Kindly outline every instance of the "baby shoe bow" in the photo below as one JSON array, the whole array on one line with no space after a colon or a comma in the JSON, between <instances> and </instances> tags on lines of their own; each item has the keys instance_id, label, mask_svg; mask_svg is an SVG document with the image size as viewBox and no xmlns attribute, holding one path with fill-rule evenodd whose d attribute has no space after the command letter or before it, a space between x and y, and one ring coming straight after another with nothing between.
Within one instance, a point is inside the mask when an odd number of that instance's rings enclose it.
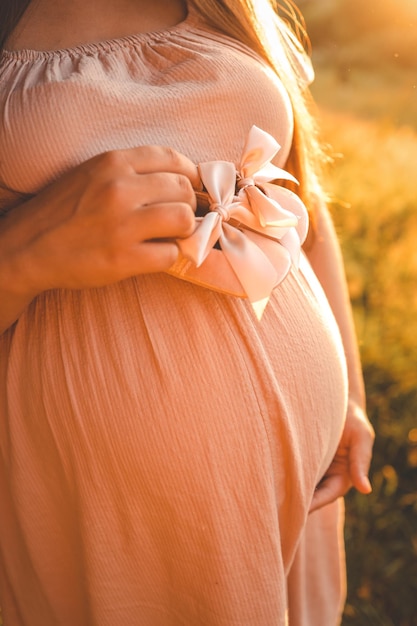
<instances>
[{"instance_id":1,"label":"baby shoe bow","mask_svg":"<svg viewBox=\"0 0 417 626\"><path fill-rule=\"evenodd\" d=\"M238 168L233 163L225 161L215 161L200 163L198 167L202 181L208 195L209 210L204 216L196 218L196 227L192 235L177 242L183 256L198 267L202 265L217 242L258 315L266 305L272 291L287 275L292 265L298 266L300 251L308 229L308 213L303 203L295 193L270 181L279 179L297 182L291 174L273 165L271 161L281 147L272 136L253 125L249 133Z\"/></svg>"}]
</instances>

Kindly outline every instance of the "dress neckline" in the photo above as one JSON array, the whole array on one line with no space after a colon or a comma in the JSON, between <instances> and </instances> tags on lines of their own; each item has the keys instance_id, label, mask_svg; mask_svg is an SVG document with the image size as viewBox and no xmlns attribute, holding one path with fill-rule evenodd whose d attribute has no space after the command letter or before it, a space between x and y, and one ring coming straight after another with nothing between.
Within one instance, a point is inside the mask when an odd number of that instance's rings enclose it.
<instances>
[{"instance_id":1,"label":"dress neckline","mask_svg":"<svg viewBox=\"0 0 417 626\"><path fill-rule=\"evenodd\" d=\"M45 60L62 57L94 56L97 54L104 54L113 52L134 45L139 45L154 41L162 40L173 35L180 34L193 26L197 25L197 18L193 10L188 7L187 14L183 20L171 26L151 31L122 36L78 45L48 50L40 50L25 48L14 50L3 49L2 54L3 58L23 61L30 60Z\"/></svg>"}]
</instances>

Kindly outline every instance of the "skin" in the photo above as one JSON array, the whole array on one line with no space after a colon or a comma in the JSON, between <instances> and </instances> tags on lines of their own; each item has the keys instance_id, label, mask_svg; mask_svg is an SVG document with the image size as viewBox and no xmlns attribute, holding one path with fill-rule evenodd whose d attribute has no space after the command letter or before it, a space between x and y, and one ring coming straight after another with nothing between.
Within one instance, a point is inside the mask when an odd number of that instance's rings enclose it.
<instances>
[{"instance_id":1,"label":"skin","mask_svg":"<svg viewBox=\"0 0 417 626\"><path fill-rule=\"evenodd\" d=\"M128 150L115 151L98 156L75 168L30 200L16 207L0 220L0 333L5 331L19 316L34 297L46 290L56 288L80 289L105 285L137 274L164 271L176 260L178 249L171 239L189 236L194 228L195 194L200 186L196 166L185 156L165 147L147 146ZM311 510L316 510L343 495L353 486L364 495L371 491L368 475L374 436L373 430L366 416L363 384L341 255L333 227L325 209L318 207L317 236L307 255L322 284L339 325L347 358L349 378L349 404L344 431L334 460L317 488L312 501ZM34 0L7 44L8 49L55 49L169 27L181 21L187 15L183 0L155 0L151 3L137 0Z\"/></svg>"},{"instance_id":2,"label":"skin","mask_svg":"<svg viewBox=\"0 0 417 626\"><path fill-rule=\"evenodd\" d=\"M138 33L168 28L184 19L187 13L185 0L157 0L149 3L144 0L82 0L32 0L21 21L7 43L7 49L19 49L26 48L40 50L51 50L106 40Z\"/></svg>"},{"instance_id":3,"label":"skin","mask_svg":"<svg viewBox=\"0 0 417 626\"><path fill-rule=\"evenodd\" d=\"M29 201L16 207L0 221L0 329L4 330L14 321L35 296L49 289L60 288L80 289L102 286L137 274L163 271L170 267L178 255L177 245L169 239L185 237L193 232L195 219L194 214L196 203L193 187L198 188L199 182L196 166L187 158L170 149L157 146L149 146L132 149L116 151L97 156L72 170Z\"/></svg>"},{"instance_id":4,"label":"skin","mask_svg":"<svg viewBox=\"0 0 417 626\"><path fill-rule=\"evenodd\" d=\"M352 486L365 495L373 491L368 476L375 433L366 415L365 394L358 349L341 252L333 225L325 206L317 207L316 224L316 234L312 247L307 251L307 255L314 270L323 287L339 327L346 356L349 386L349 395L345 426L336 454L324 477L316 488L310 511L320 508L347 493Z\"/></svg>"}]
</instances>

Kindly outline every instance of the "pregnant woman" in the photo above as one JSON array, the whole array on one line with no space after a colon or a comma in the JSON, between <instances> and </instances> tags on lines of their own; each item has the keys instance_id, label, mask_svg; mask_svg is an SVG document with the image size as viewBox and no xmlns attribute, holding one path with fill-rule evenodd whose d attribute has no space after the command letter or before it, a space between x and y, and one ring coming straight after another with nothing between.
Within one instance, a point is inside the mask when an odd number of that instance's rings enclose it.
<instances>
[{"instance_id":1,"label":"pregnant woman","mask_svg":"<svg viewBox=\"0 0 417 626\"><path fill-rule=\"evenodd\" d=\"M0 600L5 626L332 626L339 623L344 587L340 497L353 485L366 494L373 435L365 415L361 374L338 244L324 203L316 165L321 153L308 107L309 59L282 13L268 0L94 0L7 0L1 9L0 118Z\"/></svg>"}]
</instances>

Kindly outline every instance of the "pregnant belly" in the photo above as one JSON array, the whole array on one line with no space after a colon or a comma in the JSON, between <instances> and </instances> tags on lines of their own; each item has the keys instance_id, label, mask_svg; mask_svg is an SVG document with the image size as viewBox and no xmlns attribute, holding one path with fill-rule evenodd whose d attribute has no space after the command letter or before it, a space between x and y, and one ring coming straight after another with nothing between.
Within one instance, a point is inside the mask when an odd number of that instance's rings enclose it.
<instances>
[{"instance_id":1,"label":"pregnant belly","mask_svg":"<svg viewBox=\"0 0 417 626\"><path fill-rule=\"evenodd\" d=\"M304 528L314 487L332 458L343 425L346 397L345 365L337 329L323 295L294 272L276 290L260 323L245 301L222 296L165 275L147 276L95 291L48 293L36 300L11 331L0 337L0 443L3 462L0 477L0 524L3 529L0 544L8 579L24 580L33 591L31 605L25 596L20 609L44 624L62 623L107 624L108 615L118 615L125 624L131 606L144 624L161 624L158 606L187 623L198 623L200 614L221 616L225 606L237 623L280 624L285 604L285 579ZM13 614L14 604L2 597L5 614ZM54 592L58 589L72 590L69 595Z\"/></svg>"},{"instance_id":2,"label":"pregnant belly","mask_svg":"<svg viewBox=\"0 0 417 626\"><path fill-rule=\"evenodd\" d=\"M57 439L69 428L81 436L97 436L103 431L115 444L119 438L124 445L139 445L143 439L171 437L181 439L180 432L194 432L204 440L202 432L208 423L226 433L232 415L238 416L240 430L253 420L261 420L265 429L282 438L282 428L307 445L305 454L317 456L318 472L323 471L330 460L343 423L346 398L346 377L343 351L334 319L322 294L312 290L300 274L291 274L275 292L261 321L256 319L246 301L225 297L164 275L142 277L96 291L46 293L36 301L18 323L7 355L9 376L17 384L8 389L8 408L22 407L22 416L36 414L36 419L27 417L28 422L56 430Z\"/></svg>"},{"instance_id":3,"label":"pregnant belly","mask_svg":"<svg viewBox=\"0 0 417 626\"><path fill-rule=\"evenodd\" d=\"M260 323L245 301L223 296L164 275L139 277L98 291L48 293L37 299L16 325L12 339L6 337L8 373L0 382L4 404L1 416L1 429L7 432L5 458L12 459L9 471L18 473L13 480L24 490L28 469L37 485L43 485L45 502L55 498L50 476L56 480L57 493L66 492L70 500L76 491L87 509L92 490L95 494L94 516L97 512L97 497L107 509L110 501L124 520L126 510L135 510L145 493L175 509L180 493L192 506L213 511L220 506L225 511L232 500L236 506L251 506L298 516L293 529L287 528L286 549L293 550L296 540L293 530L301 525L316 484L332 459L342 429L346 402L346 375L340 338L326 302L297 274L291 274L275 292Z\"/></svg>"}]
</instances>

